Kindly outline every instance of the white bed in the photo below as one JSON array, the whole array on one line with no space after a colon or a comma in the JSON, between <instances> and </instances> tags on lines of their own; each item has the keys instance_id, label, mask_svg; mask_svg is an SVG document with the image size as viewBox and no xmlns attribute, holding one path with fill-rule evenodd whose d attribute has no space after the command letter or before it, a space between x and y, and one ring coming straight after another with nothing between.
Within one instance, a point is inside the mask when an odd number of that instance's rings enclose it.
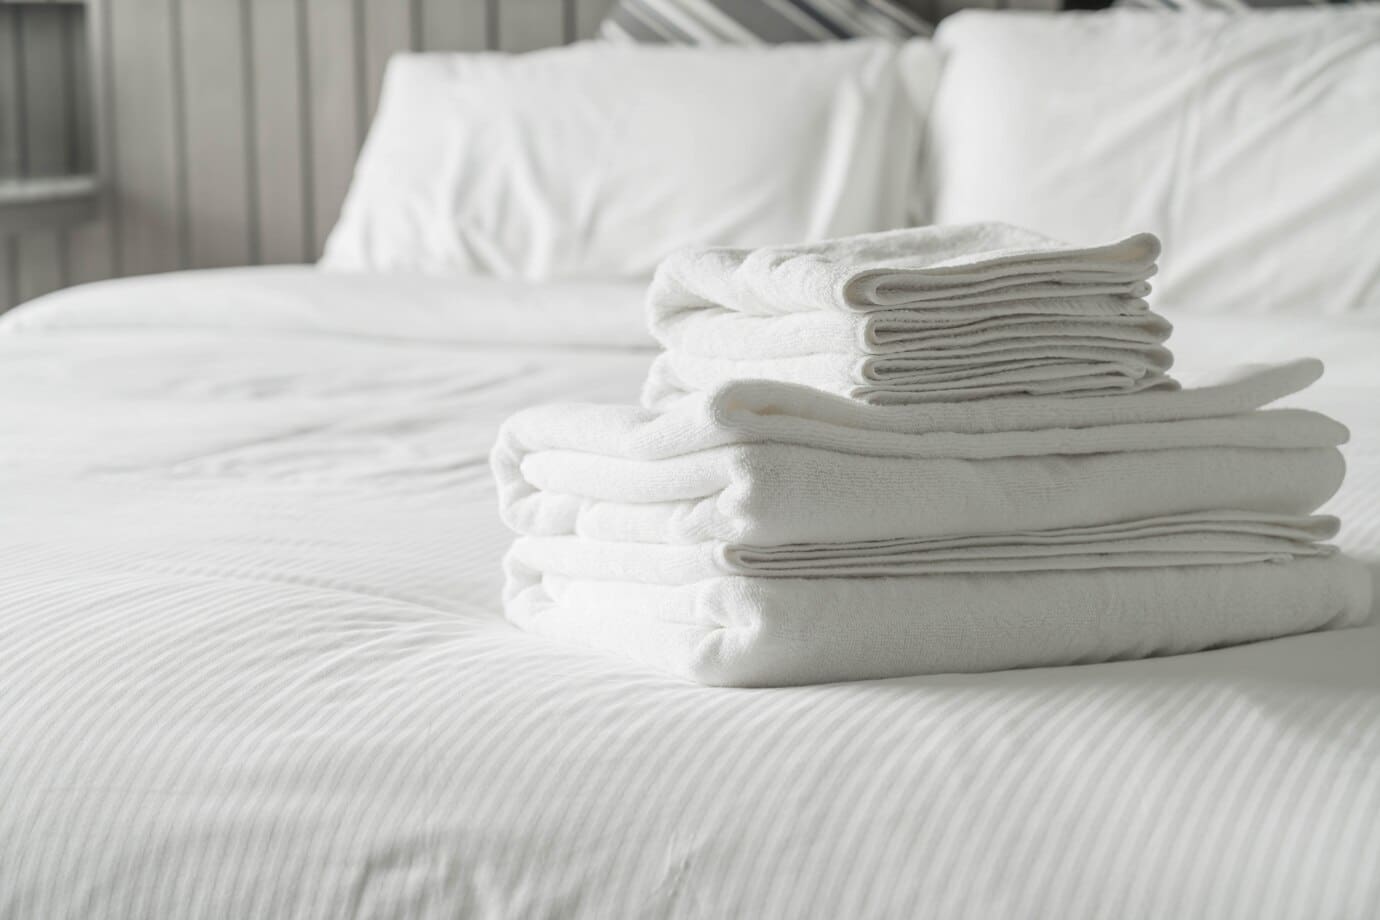
<instances>
[{"instance_id":1,"label":"white bed","mask_svg":"<svg viewBox=\"0 0 1380 920\"><path fill-rule=\"evenodd\" d=\"M1365 918L1380 914L1380 628L1308 635L1183 657L1080 667L754 691L713 690L670 680L625 661L517 632L499 612L499 557L508 538L498 521L486 458L498 421L517 407L556 398L631 400L650 359L635 286L370 279L287 267L178 275L74 288L4 317L0 340L0 918L680 917ZM1171 319L1182 378L1209 363L1314 354L1329 362L1327 378L1301 398L1353 427L1348 484L1329 509L1344 517L1343 547L1380 567L1380 319ZM458 308L488 298L503 311Z\"/></svg>"}]
</instances>

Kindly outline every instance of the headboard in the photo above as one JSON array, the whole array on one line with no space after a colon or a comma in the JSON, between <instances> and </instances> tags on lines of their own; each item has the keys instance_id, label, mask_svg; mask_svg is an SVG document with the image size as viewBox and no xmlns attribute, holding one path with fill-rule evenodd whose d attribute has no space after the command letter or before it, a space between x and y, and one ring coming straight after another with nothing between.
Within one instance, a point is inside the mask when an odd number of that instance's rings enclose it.
<instances>
[{"instance_id":1,"label":"headboard","mask_svg":"<svg viewBox=\"0 0 1380 920\"><path fill-rule=\"evenodd\" d=\"M591 36L612 0L89 0L78 15L81 4L0 0L0 116L9 113L10 130L0 124L0 164L22 161L27 173L64 172L88 158L99 164L104 192L99 218L79 224L0 237L0 310L55 288L109 277L181 269L315 260L335 219L375 104L385 63L396 50L530 50ZM1054 8L1059 0L906 0L931 22L964 7ZM50 118L52 98L69 99L63 119ZM33 100L33 104L5 106L5 99Z\"/></svg>"}]
</instances>

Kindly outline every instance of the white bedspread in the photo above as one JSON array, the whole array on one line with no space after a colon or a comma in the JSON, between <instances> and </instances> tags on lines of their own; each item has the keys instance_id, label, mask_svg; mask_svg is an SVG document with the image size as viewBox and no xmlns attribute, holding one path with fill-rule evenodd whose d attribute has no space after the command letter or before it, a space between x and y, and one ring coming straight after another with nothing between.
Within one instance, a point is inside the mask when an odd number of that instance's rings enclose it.
<instances>
[{"instance_id":1,"label":"white bedspread","mask_svg":"<svg viewBox=\"0 0 1380 920\"><path fill-rule=\"evenodd\" d=\"M0 322L0 918L500 917L1371 918L1380 906L1380 629L1372 626L1174 658L1092 666L757 691L714 690L676 682L612 657L517 632L499 614L499 559L506 544L485 460L499 421L517 407L554 399L633 400L647 364L637 289L585 285L540 289L352 279L287 268L183 276L75 290ZM1325 510L1343 517L1342 546L1380 567L1380 322L1205 322L1172 315L1182 380L1198 365L1318 354L1329 373L1301 401L1352 426L1349 484Z\"/></svg>"}]
</instances>

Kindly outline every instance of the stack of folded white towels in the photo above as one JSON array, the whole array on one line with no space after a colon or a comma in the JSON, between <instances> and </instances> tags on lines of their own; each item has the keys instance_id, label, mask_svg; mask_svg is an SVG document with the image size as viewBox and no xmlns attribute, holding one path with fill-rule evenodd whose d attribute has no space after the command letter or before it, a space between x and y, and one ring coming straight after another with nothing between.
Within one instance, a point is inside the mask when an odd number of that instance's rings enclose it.
<instances>
[{"instance_id":1,"label":"stack of folded white towels","mask_svg":"<svg viewBox=\"0 0 1380 920\"><path fill-rule=\"evenodd\" d=\"M1225 372L1212 384L1183 391L1167 375L1169 325L1145 304L1160 246L1149 234L1099 248L1075 249L1011 226L986 224L898 231L795 247L684 252L663 263L648 296L652 329L666 348L649 374L642 406L556 405L523 411L504 425L493 458L504 519L519 535L507 559L506 612L522 628L628 654L665 671L710 685L762 686L1093 662L1184 652L1363 621L1370 608L1368 575L1329 545L1337 519L1313 514L1343 482L1346 428L1317 412L1264 407L1316 381L1323 368L1314 360Z\"/></svg>"}]
</instances>

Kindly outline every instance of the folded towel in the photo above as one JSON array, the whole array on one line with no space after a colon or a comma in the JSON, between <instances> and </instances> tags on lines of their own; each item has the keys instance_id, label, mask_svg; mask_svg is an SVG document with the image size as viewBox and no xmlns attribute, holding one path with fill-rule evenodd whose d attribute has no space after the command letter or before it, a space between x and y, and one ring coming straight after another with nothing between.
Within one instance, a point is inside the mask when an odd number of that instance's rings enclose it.
<instances>
[{"instance_id":1,"label":"folded towel","mask_svg":"<svg viewBox=\"0 0 1380 920\"><path fill-rule=\"evenodd\" d=\"M1004 349L1075 344L1146 346L1157 345L1167 340L1173 328L1162 316L1146 311L1130 315L1109 315L1083 319L1059 315L1033 315L1003 311L991 318L957 323L938 323L910 311L888 311L860 316L822 311L763 317L720 308L706 308L684 314L675 325L675 348L684 354L729 359L759 360L843 353L850 340L856 353L875 356L896 354L979 357Z\"/></svg>"},{"instance_id":2,"label":"folded towel","mask_svg":"<svg viewBox=\"0 0 1380 920\"><path fill-rule=\"evenodd\" d=\"M1080 349L1062 346L1038 345L1011 354L1007 360L977 363L965 358L945 359L904 354L879 356L826 355L758 360L707 358L670 349L658 356L650 379L676 380L679 393L718 388L740 379L763 379L801 385L875 405L897 405L974 400L1006 396L1098 396L1175 388L1177 384L1163 374L1173 361L1165 348ZM644 388L644 400L663 397L665 390L661 384L656 389Z\"/></svg>"},{"instance_id":3,"label":"folded towel","mask_svg":"<svg viewBox=\"0 0 1380 920\"><path fill-rule=\"evenodd\" d=\"M505 607L511 620L525 629L630 655L652 666L708 685L757 686L1091 662L1181 652L1360 622L1369 614L1367 573L1322 542L1336 533L1336 519L1309 515L1341 485L1346 428L1315 412L1263 408L1319 378L1320 363L1305 361L1235 370L1198 389L1075 400L1048 398L877 407L788 384L747 380L670 401L661 407L570 405L527 409L504 424L492 457L504 520L520 535L506 559Z\"/></svg>"},{"instance_id":4,"label":"folded towel","mask_svg":"<svg viewBox=\"0 0 1380 920\"><path fill-rule=\"evenodd\" d=\"M1336 548L1321 541L1335 537L1339 521L1331 516L1295 516L1216 511L1046 531L839 543L800 543L761 547L714 541L687 544L603 541L574 536L520 536L511 551L518 562L545 575L675 586L727 575L778 577L877 576L1244 564L1332 554Z\"/></svg>"},{"instance_id":5,"label":"folded towel","mask_svg":"<svg viewBox=\"0 0 1380 920\"><path fill-rule=\"evenodd\" d=\"M676 313L715 306L764 315L823 310L863 313L912 307L933 311L987 305L1004 300L1037 300L1043 297L1068 298L1070 294L1115 294L1138 298L1149 290L1144 281L1155 273L1160 246L1153 234L1143 233L1104 247L1076 248L1025 229L999 223L978 224L918 227L809 243L748 250L721 248L683 250L666 258L658 268L648 295L653 332L660 332Z\"/></svg>"},{"instance_id":6,"label":"folded towel","mask_svg":"<svg viewBox=\"0 0 1380 920\"><path fill-rule=\"evenodd\" d=\"M576 535L614 541L686 544L711 540L756 547L804 543L835 543L1049 530L1227 508L1272 515L1308 515L1334 494L1345 472L1337 445L1346 442L1347 430L1327 417L1300 409L1254 409L1317 378L1321 366L1307 361L1243 373L1204 389L1093 400L1024 400L953 406L868 407L788 385L749 381L683 399L662 410L596 405L543 406L516 414L504 424L492 457L503 517L512 529L530 536Z\"/></svg>"},{"instance_id":7,"label":"folded towel","mask_svg":"<svg viewBox=\"0 0 1380 920\"><path fill-rule=\"evenodd\" d=\"M511 553L506 562L505 606L510 619L526 630L623 654L670 673L708 685L766 686L1086 663L1173 654L1362 622L1369 614L1371 585L1365 568L1340 555L1251 564L1077 571L966 574L865 578L714 578L678 586L568 578L531 568Z\"/></svg>"},{"instance_id":8,"label":"folded towel","mask_svg":"<svg viewBox=\"0 0 1380 920\"><path fill-rule=\"evenodd\" d=\"M737 378L757 377L800 384L878 404L981 398L1005 395L1096 395L1175 386L1164 374L1173 360L1161 344L1171 331L1168 322L1150 312L1144 300L1160 244L1147 233L1104 247L1078 249L1009 225L996 223L890 231L811 244L748 250L706 249L675 253L659 267L648 297L651 331L665 346L669 374L690 389L707 389Z\"/></svg>"}]
</instances>

